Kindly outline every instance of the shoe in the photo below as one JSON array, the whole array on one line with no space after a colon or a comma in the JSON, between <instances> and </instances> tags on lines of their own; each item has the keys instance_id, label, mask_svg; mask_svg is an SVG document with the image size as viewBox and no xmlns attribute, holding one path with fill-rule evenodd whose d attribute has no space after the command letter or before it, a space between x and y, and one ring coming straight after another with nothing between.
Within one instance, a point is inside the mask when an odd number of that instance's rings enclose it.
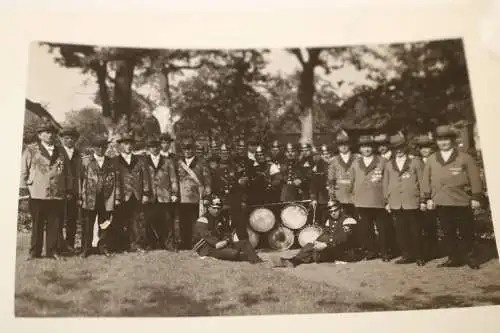
<instances>
[{"instance_id":1,"label":"shoe","mask_svg":"<svg viewBox=\"0 0 500 333\"><path fill-rule=\"evenodd\" d=\"M461 265L458 261L449 259L443 263L437 265L438 268L451 267L460 267Z\"/></svg>"},{"instance_id":2,"label":"shoe","mask_svg":"<svg viewBox=\"0 0 500 333\"><path fill-rule=\"evenodd\" d=\"M365 255L364 260L373 260L377 258L377 254L372 252L369 252Z\"/></svg>"},{"instance_id":3,"label":"shoe","mask_svg":"<svg viewBox=\"0 0 500 333\"><path fill-rule=\"evenodd\" d=\"M48 259L60 261L65 259L64 258L58 254L53 254L51 255L47 255L46 258Z\"/></svg>"},{"instance_id":4,"label":"shoe","mask_svg":"<svg viewBox=\"0 0 500 333\"><path fill-rule=\"evenodd\" d=\"M80 255L81 258L85 258L89 257L89 251L83 251Z\"/></svg>"},{"instance_id":5,"label":"shoe","mask_svg":"<svg viewBox=\"0 0 500 333\"><path fill-rule=\"evenodd\" d=\"M382 257L382 261L385 262L389 262L391 261L391 257L388 255L383 255Z\"/></svg>"},{"instance_id":6,"label":"shoe","mask_svg":"<svg viewBox=\"0 0 500 333\"><path fill-rule=\"evenodd\" d=\"M274 267L292 268L296 267L295 266L291 260L292 259L280 258L280 260Z\"/></svg>"},{"instance_id":7,"label":"shoe","mask_svg":"<svg viewBox=\"0 0 500 333\"><path fill-rule=\"evenodd\" d=\"M36 259L41 258L41 256L37 255L35 255L29 254L26 258L25 260L28 261L32 261Z\"/></svg>"},{"instance_id":8,"label":"shoe","mask_svg":"<svg viewBox=\"0 0 500 333\"><path fill-rule=\"evenodd\" d=\"M407 258L403 257L394 262L397 264L409 264L415 262L415 260L410 259L412 258Z\"/></svg>"},{"instance_id":9,"label":"shoe","mask_svg":"<svg viewBox=\"0 0 500 333\"><path fill-rule=\"evenodd\" d=\"M426 263L424 260L420 259L419 258L416 262L417 266L424 266Z\"/></svg>"},{"instance_id":10,"label":"shoe","mask_svg":"<svg viewBox=\"0 0 500 333\"><path fill-rule=\"evenodd\" d=\"M481 267L480 266L475 259L469 259L467 262L467 265L472 269L477 270Z\"/></svg>"}]
</instances>

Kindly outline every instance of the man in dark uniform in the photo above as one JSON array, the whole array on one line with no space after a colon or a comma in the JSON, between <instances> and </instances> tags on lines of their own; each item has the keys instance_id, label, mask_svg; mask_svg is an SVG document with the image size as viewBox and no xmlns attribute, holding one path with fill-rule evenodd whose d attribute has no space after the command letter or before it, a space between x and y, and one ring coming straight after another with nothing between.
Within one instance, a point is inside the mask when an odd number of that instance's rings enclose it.
<instances>
[{"instance_id":1,"label":"man in dark uniform","mask_svg":"<svg viewBox=\"0 0 500 333\"><path fill-rule=\"evenodd\" d=\"M431 260L437 258L438 254L437 218L434 210L426 210L421 211L422 218L421 222L422 226L423 242L423 255L425 260ZM434 144L431 136L427 134L416 136L415 141L416 153L421 159L425 166L428 160L428 158L435 152Z\"/></svg>"},{"instance_id":2,"label":"man in dark uniform","mask_svg":"<svg viewBox=\"0 0 500 333\"><path fill-rule=\"evenodd\" d=\"M247 239L233 242L232 234L234 229L229 220L221 214L222 206L222 199L216 195L211 195L208 201L208 212L198 219L195 226L197 235L201 240L197 243L193 249L202 257L207 256L223 260L236 261L247 261L253 264L262 262L262 259L258 256L250 243Z\"/></svg>"},{"instance_id":3,"label":"man in dark uniform","mask_svg":"<svg viewBox=\"0 0 500 333\"><path fill-rule=\"evenodd\" d=\"M275 266L280 267L295 267L301 264L305 264L315 262L334 262L340 259L344 259L346 252L352 244L351 233L351 226L357 222L347 215L342 214L341 205L336 201L329 201L328 206L329 216L324 225L322 234L313 242L306 244L293 258L280 258L280 262Z\"/></svg>"},{"instance_id":4,"label":"man in dark uniform","mask_svg":"<svg viewBox=\"0 0 500 333\"><path fill-rule=\"evenodd\" d=\"M228 206L228 214L230 219L236 230L238 238L242 240L248 239L247 226L247 208L249 185L249 179L243 166L239 164L231 163L229 147L223 143L220 148L220 160L219 167L217 168L212 186L213 193L221 197Z\"/></svg>"},{"instance_id":5,"label":"man in dark uniform","mask_svg":"<svg viewBox=\"0 0 500 333\"><path fill-rule=\"evenodd\" d=\"M480 200L483 194L483 188L478 165L472 156L459 150L456 144L457 133L447 125L436 128L436 143L438 147L438 151L429 157L424 169L423 182L423 187L427 204L427 209L435 210L443 230L448 260L438 266L443 267L453 267L460 266L465 260L472 269L478 269L479 265L475 257L474 244L474 222L473 210L480 208ZM458 239L457 232L461 235Z\"/></svg>"},{"instance_id":6,"label":"man in dark uniform","mask_svg":"<svg viewBox=\"0 0 500 333\"><path fill-rule=\"evenodd\" d=\"M281 146L278 140L274 140L271 145L270 150L270 162L280 165L283 161L283 154L281 150Z\"/></svg>"},{"instance_id":7,"label":"man in dark uniform","mask_svg":"<svg viewBox=\"0 0 500 333\"><path fill-rule=\"evenodd\" d=\"M285 152L286 160L281 165L277 173L273 174L273 184L281 186L280 200L281 202L296 201L302 200L307 196L303 192L303 178L302 169L297 157L297 152L296 148L292 143L287 143Z\"/></svg>"},{"instance_id":8,"label":"man in dark uniform","mask_svg":"<svg viewBox=\"0 0 500 333\"><path fill-rule=\"evenodd\" d=\"M78 212L78 206L77 202L78 198L78 183L81 160L81 155L78 149L75 148L76 141L78 140L79 134L75 128L67 127L61 131L60 136L62 144L64 159L68 172L68 181L72 190L64 204L62 222L60 226L59 237L59 247L61 251L67 251L70 253L75 253L75 237L77 228ZM63 230L65 226L66 234L64 238Z\"/></svg>"},{"instance_id":9,"label":"man in dark uniform","mask_svg":"<svg viewBox=\"0 0 500 333\"><path fill-rule=\"evenodd\" d=\"M143 155L132 155L132 148L135 141L132 135L126 134L117 141L120 145L120 154L114 158L114 162L117 173L121 196L120 200L120 204L117 208L116 217L115 221L119 221L126 231L127 239L123 239L122 235L116 235L115 250L120 250L123 246L127 251L144 253L145 245L145 228L143 214L143 204L147 203L151 194L151 185Z\"/></svg>"},{"instance_id":10,"label":"man in dark uniform","mask_svg":"<svg viewBox=\"0 0 500 333\"><path fill-rule=\"evenodd\" d=\"M270 175L270 162L266 161L266 158L264 153L264 149L262 145L258 145L255 152L255 156L257 164L254 166L253 177L250 181L249 198L249 205L259 205L267 203L272 203L273 198L272 187Z\"/></svg>"},{"instance_id":11,"label":"man in dark uniform","mask_svg":"<svg viewBox=\"0 0 500 333\"><path fill-rule=\"evenodd\" d=\"M330 161L332 157L330 148L326 144L322 144L320 147L320 156L327 164L331 162Z\"/></svg>"},{"instance_id":12,"label":"man in dark uniform","mask_svg":"<svg viewBox=\"0 0 500 333\"><path fill-rule=\"evenodd\" d=\"M310 179L309 190L311 194L311 199L317 201L317 206L315 215L315 219L321 223L326 220L327 212L327 204L329 200L329 194L327 186L328 162L325 161L319 153L313 155L311 172ZM309 217L312 218L314 214Z\"/></svg>"}]
</instances>

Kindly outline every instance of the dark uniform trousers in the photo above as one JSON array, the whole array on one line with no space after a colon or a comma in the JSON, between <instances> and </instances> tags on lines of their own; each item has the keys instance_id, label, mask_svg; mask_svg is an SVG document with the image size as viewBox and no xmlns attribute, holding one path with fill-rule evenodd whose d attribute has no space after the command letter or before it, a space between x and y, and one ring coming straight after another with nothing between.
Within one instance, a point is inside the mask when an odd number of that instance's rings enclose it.
<instances>
[{"instance_id":1,"label":"dark uniform trousers","mask_svg":"<svg viewBox=\"0 0 500 333\"><path fill-rule=\"evenodd\" d=\"M210 247L207 252L207 255L211 257L223 260L234 261L255 261L259 259L259 258L255 251L248 240L241 240L243 241L233 242L228 246L224 248L218 249Z\"/></svg>"},{"instance_id":2,"label":"dark uniform trousers","mask_svg":"<svg viewBox=\"0 0 500 333\"><path fill-rule=\"evenodd\" d=\"M393 228L391 218L386 210L382 208L364 208L358 207L357 210L360 219L358 223L359 241L365 251L372 253L378 253L383 256L389 255L393 246L391 237ZM374 226L376 226L378 233L378 245L375 236Z\"/></svg>"},{"instance_id":3,"label":"dark uniform trousers","mask_svg":"<svg viewBox=\"0 0 500 333\"><path fill-rule=\"evenodd\" d=\"M153 202L155 203L148 203L144 205L144 214L146 222L146 240L148 248L156 249L160 248L164 249L173 246L174 230L174 226L173 205L168 203Z\"/></svg>"},{"instance_id":4,"label":"dark uniform trousers","mask_svg":"<svg viewBox=\"0 0 500 333\"><path fill-rule=\"evenodd\" d=\"M464 255L473 255L474 247L474 218L472 210L470 207L454 206L437 206L436 209L437 218L439 219L444 235L445 252L449 259L458 261L463 258ZM460 235L462 248L459 248L459 240L456 232Z\"/></svg>"},{"instance_id":5,"label":"dark uniform trousers","mask_svg":"<svg viewBox=\"0 0 500 333\"><path fill-rule=\"evenodd\" d=\"M90 210L84 209L83 212L82 239L82 253L89 253L92 249L92 244L93 230L96 217L97 216L98 223L100 224L110 218L111 212L105 210L105 201L102 193L99 193L96 198L96 210ZM111 234L117 222L113 222L106 230L101 230L99 227L99 241L98 246L101 253L109 247L109 239L108 234Z\"/></svg>"},{"instance_id":6,"label":"dark uniform trousers","mask_svg":"<svg viewBox=\"0 0 500 333\"><path fill-rule=\"evenodd\" d=\"M422 230L423 254L426 260L430 260L436 258L438 254L438 247L437 224L436 210L427 210L420 213L421 214Z\"/></svg>"},{"instance_id":7,"label":"dark uniform trousers","mask_svg":"<svg viewBox=\"0 0 500 333\"><path fill-rule=\"evenodd\" d=\"M247 209L243 207L242 202L242 196L235 194L228 196L227 200L229 206L228 213L231 223L234 227L239 240L248 240L249 238L247 230L248 222L249 218L249 214Z\"/></svg>"},{"instance_id":8,"label":"dark uniform trousers","mask_svg":"<svg viewBox=\"0 0 500 333\"><path fill-rule=\"evenodd\" d=\"M420 218L420 211L411 209L406 210L402 209L392 210L397 241L403 257L410 259L423 259L421 246L422 244L422 224Z\"/></svg>"},{"instance_id":9,"label":"dark uniform trousers","mask_svg":"<svg viewBox=\"0 0 500 333\"><path fill-rule=\"evenodd\" d=\"M59 233L63 206L63 200L30 199L29 205L32 217L32 229L31 240L30 255L36 257L40 257L43 249L44 233L44 229L46 229L46 255L51 256L57 253Z\"/></svg>"},{"instance_id":10,"label":"dark uniform trousers","mask_svg":"<svg viewBox=\"0 0 500 333\"><path fill-rule=\"evenodd\" d=\"M63 250L67 247L75 248L75 238L77 229L78 211L78 205L76 199L72 198L64 201L63 206L62 213L61 211L62 217L60 225L59 240L59 249ZM65 225L66 234L64 238L63 231Z\"/></svg>"},{"instance_id":11,"label":"dark uniform trousers","mask_svg":"<svg viewBox=\"0 0 500 333\"><path fill-rule=\"evenodd\" d=\"M179 219L179 229L181 241L181 248L185 250L191 249L193 245L193 229L199 214L199 203L180 203L178 207Z\"/></svg>"},{"instance_id":12,"label":"dark uniform trousers","mask_svg":"<svg viewBox=\"0 0 500 333\"><path fill-rule=\"evenodd\" d=\"M121 202L116 211L117 229L116 239L114 242L118 250L130 250L134 251L140 249L144 249L145 245L145 227L142 204L133 194L127 202Z\"/></svg>"},{"instance_id":13,"label":"dark uniform trousers","mask_svg":"<svg viewBox=\"0 0 500 333\"><path fill-rule=\"evenodd\" d=\"M347 246L345 245L348 243L343 243L332 246L329 246L323 250L319 251L314 249L313 243L307 243L290 261L296 266L301 264L305 264L315 262L333 262L338 259L341 259L345 254Z\"/></svg>"}]
</instances>

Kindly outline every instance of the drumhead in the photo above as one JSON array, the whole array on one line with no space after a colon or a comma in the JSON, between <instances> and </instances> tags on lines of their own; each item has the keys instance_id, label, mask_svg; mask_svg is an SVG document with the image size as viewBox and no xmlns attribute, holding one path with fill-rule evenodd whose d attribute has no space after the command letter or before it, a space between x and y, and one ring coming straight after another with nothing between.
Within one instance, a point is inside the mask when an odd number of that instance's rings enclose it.
<instances>
[{"instance_id":1,"label":"drumhead","mask_svg":"<svg viewBox=\"0 0 500 333\"><path fill-rule=\"evenodd\" d=\"M260 237L258 233L255 232L249 228L247 228L247 230L249 237L249 241L253 248L256 248L259 242ZM233 233L233 241L236 242L239 240L237 234L235 230Z\"/></svg>"},{"instance_id":2,"label":"drumhead","mask_svg":"<svg viewBox=\"0 0 500 333\"><path fill-rule=\"evenodd\" d=\"M292 230L296 230L302 228L307 222L307 217L308 213L307 209L303 206L299 204L290 204L282 209L281 214L281 219L284 225Z\"/></svg>"},{"instance_id":3,"label":"drumhead","mask_svg":"<svg viewBox=\"0 0 500 333\"><path fill-rule=\"evenodd\" d=\"M270 231L274 227L276 219L274 213L270 210L266 208L257 208L250 213L249 221L250 227L254 230L258 232L264 233Z\"/></svg>"},{"instance_id":4,"label":"drumhead","mask_svg":"<svg viewBox=\"0 0 500 333\"><path fill-rule=\"evenodd\" d=\"M307 244L311 242L313 242L322 234L322 230L320 227L316 226L308 226L301 230L298 236L298 241L300 246L303 247Z\"/></svg>"},{"instance_id":5,"label":"drumhead","mask_svg":"<svg viewBox=\"0 0 500 333\"><path fill-rule=\"evenodd\" d=\"M293 245L295 241L295 236L292 230L288 228L284 227L278 227L270 232L268 236L268 241L271 248L275 250L282 251L290 249Z\"/></svg>"}]
</instances>

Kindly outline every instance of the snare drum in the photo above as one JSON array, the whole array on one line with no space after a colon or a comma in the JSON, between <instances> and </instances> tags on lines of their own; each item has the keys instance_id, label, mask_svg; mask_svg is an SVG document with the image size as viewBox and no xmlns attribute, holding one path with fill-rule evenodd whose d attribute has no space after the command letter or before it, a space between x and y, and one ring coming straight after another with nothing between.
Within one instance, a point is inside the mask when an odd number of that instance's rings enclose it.
<instances>
[{"instance_id":1,"label":"snare drum","mask_svg":"<svg viewBox=\"0 0 500 333\"><path fill-rule=\"evenodd\" d=\"M274 214L270 209L260 207L252 211L249 218L249 223L253 230L263 233L270 231L274 227L276 218Z\"/></svg>"},{"instance_id":2,"label":"snare drum","mask_svg":"<svg viewBox=\"0 0 500 333\"><path fill-rule=\"evenodd\" d=\"M299 234L298 235L298 242L301 247L303 247L307 244L315 241L322 233L322 228L318 226L312 225L310 225L301 230Z\"/></svg>"},{"instance_id":3,"label":"snare drum","mask_svg":"<svg viewBox=\"0 0 500 333\"><path fill-rule=\"evenodd\" d=\"M292 230L288 228L284 227L278 227L270 232L268 236L268 241L271 248L275 250L282 251L290 249L293 245L295 241L295 236Z\"/></svg>"},{"instance_id":4,"label":"snare drum","mask_svg":"<svg viewBox=\"0 0 500 333\"><path fill-rule=\"evenodd\" d=\"M260 235L249 228L247 228L248 235L249 237L249 241L253 248L256 248L259 242L260 237L258 236ZM240 241L239 240L236 231L234 231L232 235L232 238L234 242Z\"/></svg>"},{"instance_id":5,"label":"snare drum","mask_svg":"<svg viewBox=\"0 0 500 333\"><path fill-rule=\"evenodd\" d=\"M284 207L281 212L281 218L283 225L290 229L295 230L301 229L307 222L308 214L308 210L302 205L296 203L292 203Z\"/></svg>"}]
</instances>

